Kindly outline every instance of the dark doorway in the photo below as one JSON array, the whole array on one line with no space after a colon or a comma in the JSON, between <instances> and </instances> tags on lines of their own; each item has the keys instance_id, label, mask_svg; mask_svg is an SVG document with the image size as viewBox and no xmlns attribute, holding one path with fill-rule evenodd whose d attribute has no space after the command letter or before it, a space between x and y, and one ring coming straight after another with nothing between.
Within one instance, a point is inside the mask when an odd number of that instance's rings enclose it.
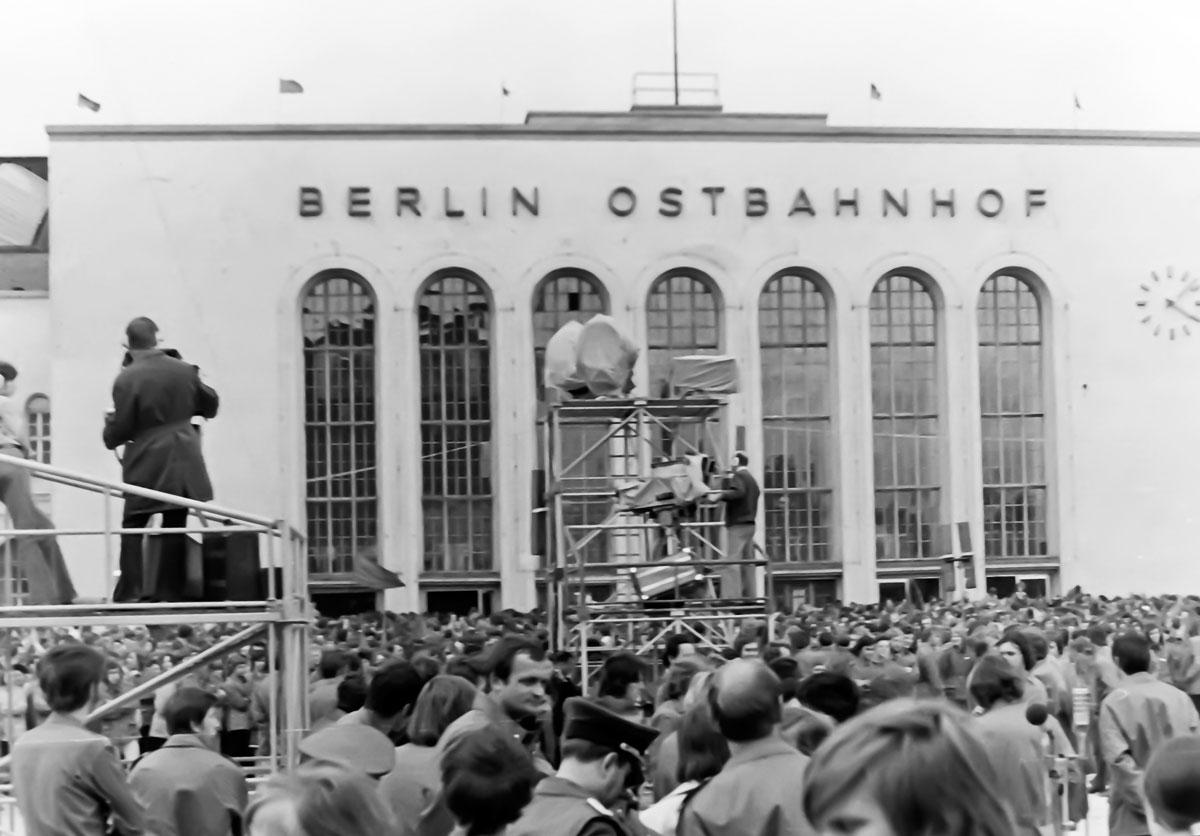
<instances>
[{"instance_id":1,"label":"dark doorway","mask_svg":"<svg viewBox=\"0 0 1200 836\"><path fill-rule=\"evenodd\" d=\"M376 610L376 596L373 591L353 592L321 593L312 595L312 600L315 607L321 615L335 618L371 612Z\"/></svg>"},{"instance_id":2,"label":"dark doorway","mask_svg":"<svg viewBox=\"0 0 1200 836\"><path fill-rule=\"evenodd\" d=\"M880 582L879 584L880 596L880 602L890 600L896 603L911 599L915 600L919 594L921 604L938 598L941 593L941 583L939 578L932 577Z\"/></svg>"},{"instance_id":3,"label":"dark doorway","mask_svg":"<svg viewBox=\"0 0 1200 836\"><path fill-rule=\"evenodd\" d=\"M987 579L988 590L994 590L996 595L1001 598L1008 598L1014 595L1017 590L1017 584L1022 582L1026 595L1031 599L1045 598L1048 593L1048 587L1047 578L1043 576L989 575Z\"/></svg>"},{"instance_id":4,"label":"dark doorway","mask_svg":"<svg viewBox=\"0 0 1200 836\"><path fill-rule=\"evenodd\" d=\"M489 590L446 590L430 591L426 593L426 610L431 613L452 613L456 615L466 615L471 609L476 609L484 615L490 615L492 611L492 601L493 593Z\"/></svg>"}]
</instances>

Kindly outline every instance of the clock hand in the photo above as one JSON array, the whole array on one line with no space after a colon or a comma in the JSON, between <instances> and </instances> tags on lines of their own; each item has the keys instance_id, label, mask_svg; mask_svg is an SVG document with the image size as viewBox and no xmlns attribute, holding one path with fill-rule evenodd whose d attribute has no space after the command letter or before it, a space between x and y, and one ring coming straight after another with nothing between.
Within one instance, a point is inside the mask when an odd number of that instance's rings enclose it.
<instances>
[{"instance_id":1,"label":"clock hand","mask_svg":"<svg viewBox=\"0 0 1200 836\"><path fill-rule=\"evenodd\" d=\"M1175 300L1167 300L1167 307L1172 309L1195 322L1200 323L1200 317L1197 316L1188 311L1184 308L1176 304Z\"/></svg>"},{"instance_id":2,"label":"clock hand","mask_svg":"<svg viewBox=\"0 0 1200 836\"><path fill-rule=\"evenodd\" d=\"M1177 305L1182 298L1196 289L1195 283L1191 283L1184 287L1173 299L1167 303L1169 307Z\"/></svg>"}]
</instances>

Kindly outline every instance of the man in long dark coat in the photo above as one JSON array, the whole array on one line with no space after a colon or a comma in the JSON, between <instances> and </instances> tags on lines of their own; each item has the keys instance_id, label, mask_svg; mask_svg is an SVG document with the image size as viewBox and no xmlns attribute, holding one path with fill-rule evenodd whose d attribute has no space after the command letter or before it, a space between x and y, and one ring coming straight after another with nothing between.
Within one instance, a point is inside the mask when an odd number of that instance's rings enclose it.
<instances>
[{"instance_id":1,"label":"man in long dark coat","mask_svg":"<svg viewBox=\"0 0 1200 836\"><path fill-rule=\"evenodd\" d=\"M129 356L113 387L114 410L107 416L102 440L110 450L124 444L123 478L126 483L202 501L212 500L213 492L202 454L199 431L191 422L192 416L215 417L219 402L216 391L201 382L197 368L158 348L157 325L146 317L133 319L126 328ZM122 535L120 555L120 576L112 599L117 602L144 600L181 601L185 581L186 535L162 535L156 578L142 578L142 537L137 534ZM163 528L183 528L187 522L187 509L135 496L126 497L122 524L124 528L145 528L153 515L161 513Z\"/></svg>"}]
</instances>

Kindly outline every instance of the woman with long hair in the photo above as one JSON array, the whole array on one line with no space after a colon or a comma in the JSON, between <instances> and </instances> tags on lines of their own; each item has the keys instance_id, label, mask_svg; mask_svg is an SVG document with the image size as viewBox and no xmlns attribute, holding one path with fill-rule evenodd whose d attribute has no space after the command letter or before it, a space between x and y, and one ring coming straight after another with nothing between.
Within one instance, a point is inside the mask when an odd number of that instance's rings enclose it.
<instances>
[{"instance_id":1,"label":"woman with long hair","mask_svg":"<svg viewBox=\"0 0 1200 836\"><path fill-rule=\"evenodd\" d=\"M125 760L131 761L138 756L137 742L140 735L136 705L128 704L126 706L106 712L92 724L93 729L109 738ZM120 662L114 659L109 659L105 661L104 675L99 688L99 703L104 704L124 694L131 686L125 679L125 674Z\"/></svg>"},{"instance_id":2,"label":"woman with long hair","mask_svg":"<svg viewBox=\"0 0 1200 836\"><path fill-rule=\"evenodd\" d=\"M958 708L940 701L899 699L884 704L841 725L816 752L807 770L803 789L805 813L820 836L1013 836L1015 828L1009 802L997 791L997 777L984 744L971 725L970 717Z\"/></svg>"},{"instance_id":3,"label":"woman with long hair","mask_svg":"<svg viewBox=\"0 0 1200 836\"><path fill-rule=\"evenodd\" d=\"M1044 684L1032 672L1037 663L1036 651L1031 636L1019 629L1010 628L1002 636L995 648L996 653L1011 665L1016 672L1021 675L1024 681L1024 702L1029 703L1038 703L1046 706L1052 710L1048 692Z\"/></svg>"},{"instance_id":4,"label":"woman with long hair","mask_svg":"<svg viewBox=\"0 0 1200 836\"><path fill-rule=\"evenodd\" d=\"M271 778L261 787L246 814L246 833L250 836L378 836L394 833L395 823L386 805L379 796L375 782L362 773L330 765L308 765L289 773L281 773Z\"/></svg>"},{"instance_id":5,"label":"woman with long hair","mask_svg":"<svg viewBox=\"0 0 1200 836\"><path fill-rule=\"evenodd\" d=\"M680 784L656 803L640 814L639 818L642 823L661 836L675 836L680 814L686 799L708 779L719 773L730 757L729 745L718 728L707 701L694 706L683 715L675 732L678 743L678 761L676 777Z\"/></svg>"},{"instance_id":6,"label":"woman with long hair","mask_svg":"<svg viewBox=\"0 0 1200 836\"><path fill-rule=\"evenodd\" d=\"M407 726L408 743L397 748L395 768L380 781L380 792L401 826L417 822L421 814L434 800L438 791L438 762L441 752L437 745L443 733L453 722L472 708L478 690L471 683L457 676L437 675L428 681L420 691Z\"/></svg>"}]
</instances>

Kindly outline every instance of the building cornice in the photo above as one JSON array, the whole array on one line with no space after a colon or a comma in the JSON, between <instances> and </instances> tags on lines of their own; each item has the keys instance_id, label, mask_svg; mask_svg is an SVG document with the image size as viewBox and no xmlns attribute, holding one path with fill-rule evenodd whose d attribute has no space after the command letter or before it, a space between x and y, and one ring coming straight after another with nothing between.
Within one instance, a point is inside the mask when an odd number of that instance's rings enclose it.
<instances>
[{"instance_id":1,"label":"building cornice","mask_svg":"<svg viewBox=\"0 0 1200 836\"><path fill-rule=\"evenodd\" d=\"M611 119L599 114L566 114L545 119L531 117L530 124L331 124L53 125L46 128L52 141L175 140L286 140L323 139L457 140L706 141L887 143L891 144L940 143L951 144L1114 145L1186 146L1200 144L1200 132L1018 129L856 127L830 126L810 117L720 116L703 118L671 117L646 119L632 118Z\"/></svg>"}]
</instances>

